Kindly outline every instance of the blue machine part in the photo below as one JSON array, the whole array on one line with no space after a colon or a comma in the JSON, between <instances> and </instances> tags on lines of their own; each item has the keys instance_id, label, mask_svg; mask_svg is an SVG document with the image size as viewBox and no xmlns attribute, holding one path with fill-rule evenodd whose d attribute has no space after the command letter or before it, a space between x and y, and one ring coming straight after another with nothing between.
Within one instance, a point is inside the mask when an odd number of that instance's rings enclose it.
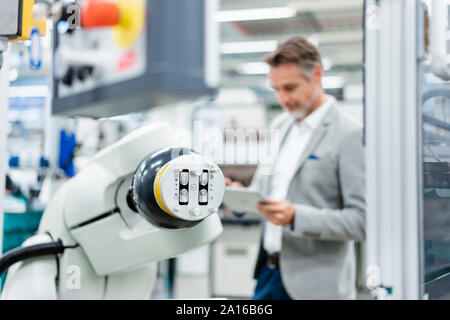
<instances>
[{"instance_id":1,"label":"blue machine part","mask_svg":"<svg viewBox=\"0 0 450 320\"><path fill-rule=\"evenodd\" d=\"M50 164L49 166L49 161L43 156L40 157L39 167L42 168L49 168Z\"/></svg>"},{"instance_id":2,"label":"blue machine part","mask_svg":"<svg viewBox=\"0 0 450 320\"><path fill-rule=\"evenodd\" d=\"M29 47L28 48L30 58L29 63L31 69L34 70L38 70L41 68L42 64L42 59L41 36L39 30L35 28L34 27L31 31L30 35L31 43Z\"/></svg>"},{"instance_id":3,"label":"blue machine part","mask_svg":"<svg viewBox=\"0 0 450 320\"><path fill-rule=\"evenodd\" d=\"M18 168L20 165L20 160L19 156L11 156L9 160L9 163L8 164L10 168Z\"/></svg>"},{"instance_id":4,"label":"blue machine part","mask_svg":"<svg viewBox=\"0 0 450 320\"><path fill-rule=\"evenodd\" d=\"M74 154L77 144L75 134L68 133L67 134L65 130L61 130L60 135L60 143L59 162L59 166L65 173L67 177L73 177L75 173L75 169L73 161L74 159Z\"/></svg>"}]
</instances>

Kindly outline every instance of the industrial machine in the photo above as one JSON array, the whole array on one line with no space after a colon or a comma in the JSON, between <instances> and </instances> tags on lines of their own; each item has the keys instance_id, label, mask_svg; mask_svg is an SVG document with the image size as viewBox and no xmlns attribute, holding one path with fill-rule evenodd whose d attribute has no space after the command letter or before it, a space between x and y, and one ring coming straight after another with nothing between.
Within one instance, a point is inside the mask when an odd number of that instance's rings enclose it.
<instances>
[{"instance_id":1,"label":"industrial machine","mask_svg":"<svg viewBox=\"0 0 450 320\"><path fill-rule=\"evenodd\" d=\"M180 148L180 138L166 125L162 124L141 128L101 152L82 170L59 190L45 211L39 230L39 234L27 240L22 247L5 254L0 260L0 273L11 265L2 295L2 299L144 299L150 296L156 276L156 262L182 253L213 241L222 231L218 210L224 195L224 176L216 164L187 148Z\"/></svg>"},{"instance_id":2,"label":"industrial machine","mask_svg":"<svg viewBox=\"0 0 450 320\"><path fill-rule=\"evenodd\" d=\"M217 24L214 20L214 13L219 3L215 0L194 0L190 1L174 0L117 0L113 1L97 0L71 1L57 0L54 5L53 80L53 94L52 113L56 115L81 116L100 118L147 110L153 106L169 104L181 100L191 100L203 96L214 96L219 82L219 37Z\"/></svg>"},{"instance_id":3,"label":"industrial machine","mask_svg":"<svg viewBox=\"0 0 450 320\"><path fill-rule=\"evenodd\" d=\"M9 271L2 294L3 299L149 299L156 277L156 263L212 242L222 231L218 210L224 195L224 175L215 163L183 145L184 137L165 124L156 124L138 129L99 153L74 177L59 189L45 210L37 235L28 239L22 247L6 253L0 259L0 272ZM8 40L22 40L45 34L45 19L53 18L53 41L52 114L60 116L82 116L101 118L147 110L155 106L214 95L219 82L218 29L213 17L218 3L214 0L112 0L45 1L37 0L0 0L0 53L6 51ZM3 71L0 86L1 93L7 92L8 84ZM5 148L3 139L0 148Z\"/></svg>"}]
</instances>

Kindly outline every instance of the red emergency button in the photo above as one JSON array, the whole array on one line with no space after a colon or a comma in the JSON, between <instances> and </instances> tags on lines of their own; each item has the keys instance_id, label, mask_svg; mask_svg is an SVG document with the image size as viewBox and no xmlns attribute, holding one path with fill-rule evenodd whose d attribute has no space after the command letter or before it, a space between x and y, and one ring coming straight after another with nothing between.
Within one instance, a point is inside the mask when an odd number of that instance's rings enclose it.
<instances>
[{"instance_id":1,"label":"red emergency button","mask_svg":"<svg viewBox=\"0 0 450 320\"><path fill-rule=\"evenodd\" d=\"M86 29L90 28L111 27L118 25L120 21L120 10L118 6L114 3L110 1L104 0L90 0L85 2L81 9L81 26Z\"/></svg>"}]
</instances>

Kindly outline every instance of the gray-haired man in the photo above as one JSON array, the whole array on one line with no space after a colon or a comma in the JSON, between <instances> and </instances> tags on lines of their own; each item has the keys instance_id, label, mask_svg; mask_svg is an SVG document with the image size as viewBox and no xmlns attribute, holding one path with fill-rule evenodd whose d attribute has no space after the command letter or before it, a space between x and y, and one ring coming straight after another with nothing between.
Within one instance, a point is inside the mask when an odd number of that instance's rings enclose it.
<instances>
[{"instance_id":1,"label":"gray-haired man","mask_svg":"<svg viewBox=\"0 0 450 320\"><path fill-rule=\"evenodd\" d=\"M325 94L321 84L323 71L319 52L312 44L300 37L295 37L279 45L276 51L267 56L266 61L270 66L269 77L279 102L286 111L272 122L271 128L280 130L282 141L278 158L270 176L258 167L250 187L267 196L267 204L259 204L258 209L265 217L264 230L255 273L257 280L254 299L356 299L356 270L355 241L363 241L365 237L365 170L361 128L341 113L332 97ZM227 185L240 185L228 180Z\"/></svg>"}]
</instances>

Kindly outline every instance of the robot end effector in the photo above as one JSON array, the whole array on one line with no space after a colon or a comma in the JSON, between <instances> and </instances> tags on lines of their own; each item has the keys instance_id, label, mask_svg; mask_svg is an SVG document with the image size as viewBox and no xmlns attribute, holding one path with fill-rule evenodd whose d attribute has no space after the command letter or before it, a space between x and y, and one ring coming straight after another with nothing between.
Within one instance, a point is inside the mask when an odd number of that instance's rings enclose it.
<instances>
[{"instance_id":1,"label":"robot end effector","mask_svg":"<svg viewBox=\"0 0 450 320\"><path fill-rule=\"evenodd\" d=\"M174 229L193 227L210 215L218 212L224 193L224 177L218 166L213 162L201 156L193 150L182 148L170 148L157 151L146 157L139 166L133 178L127 201L133 211L139 212L145 218L154 225L165 228Z\"/></svg>"},{"instance_id":2,"label":"robot end effector","mask_svg":"<svg viewBox=\"0 0 450 320\"><path fill-rule=\"evenodd\" d=\"M90 167L84 169L73 180L66 202L65 219L70 235L83 249L98 275L104 275L127 270L137 265L158 261L173 257L211 242L217 238L222 231L222 224L217 213L225 192L225 179L219 167L211 160L189 149L169 146L180 145L176 137L168 126L157 125L141 129L127 137L95 159ZM114 248L127 253L126 258L118 257L117 253L107 249ZM129 159L133 152L137 158L140 162ZM85 205L81 215L79 206L82 201ZM167 138L154 140L156 134ZM89 187L94 182L95 186ZM110 211L109 215L103 214Z\"/></svg>"},{"instance_id":3,"label":"robot end effector","mask_svg":"<svg viewBox=\"0 0 450 320\"><path fill-rule=\"evenodd\" d=\"M153 152L141 158L143 159L131 174L122 175L120 185L114 182L102 184L102 190L114 190L116 199L114 205L117 211L99 220L86 216L83 221L94 221L87 224L80 220L76 221L67 216L70 210L66 210L66 221L70 230L70 234L83 249L98 275L104 275L127 270L137 265L158 261L173 257L211 242L217 238L222 231L222 225L218 213L225 191L225 179L219 167L212 161L189 149L183 148L169 148L155 148ZM117 253L107 249L114 248L127 253L126 258L118 257ZM101 198L106 199L111 197L105 194ZM93 181L92 176L88 176L89 181ZM80 187L87 184L76 183ZM118 187L110 188L113 184ZM80 200L70 198L76 202Z\"/></svg>"}]
</instances>

